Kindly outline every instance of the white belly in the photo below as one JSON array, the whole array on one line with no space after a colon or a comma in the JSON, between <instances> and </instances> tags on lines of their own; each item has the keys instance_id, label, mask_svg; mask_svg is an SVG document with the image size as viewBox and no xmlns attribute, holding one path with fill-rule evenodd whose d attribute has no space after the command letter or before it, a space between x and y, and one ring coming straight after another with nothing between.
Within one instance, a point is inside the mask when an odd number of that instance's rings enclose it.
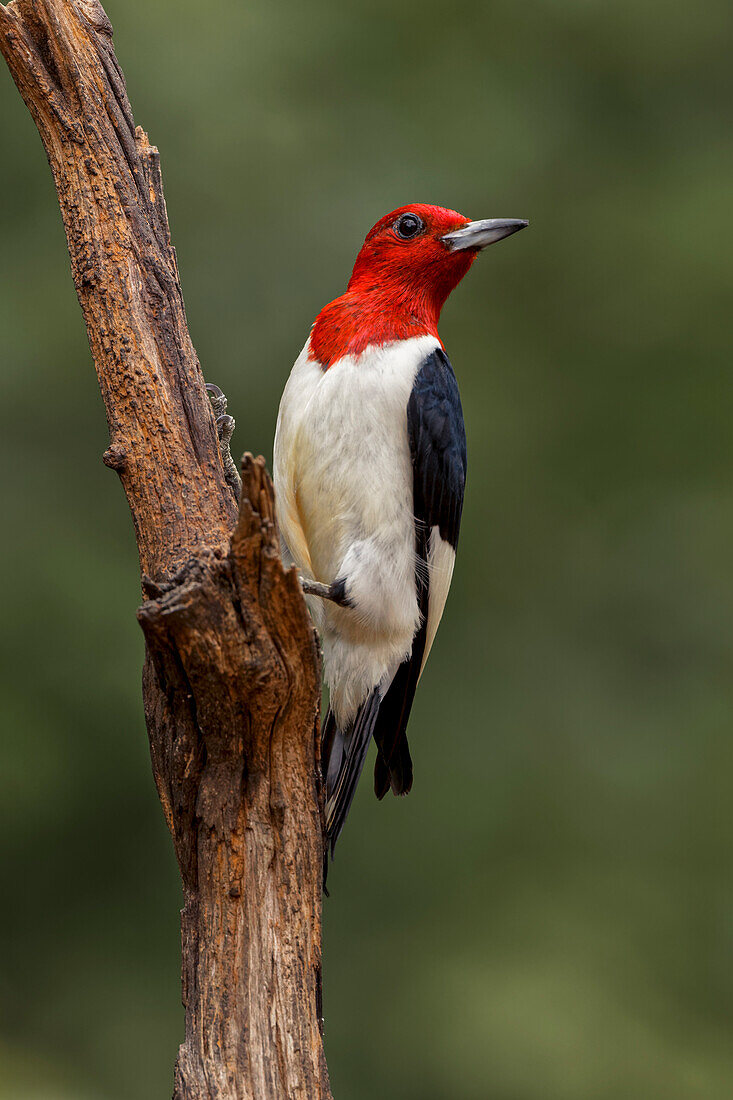
<instances>
[{"instance_id":1,"label":"white belly","mask_svg":"<svg viewBox=\"0 0 733 1100\"><path fill-rule=\"evenodd\" d=\"M308 344L295 364L282 399L275 442L274 472L278 518L284 541L300 571L326 584L344 578L353 609L314 599L310 602L323 640L325 673L331 692L331 704L340 720L347 720L376 684L389 681L408 651L419 623L415 586L415 545L411 463L407 431L406 409L413 382L422 362L439 344L434 337L421 337L367 350L358 357L344 357L324 372L318 363L308 360Z\"/></svg>"}]
</instances>

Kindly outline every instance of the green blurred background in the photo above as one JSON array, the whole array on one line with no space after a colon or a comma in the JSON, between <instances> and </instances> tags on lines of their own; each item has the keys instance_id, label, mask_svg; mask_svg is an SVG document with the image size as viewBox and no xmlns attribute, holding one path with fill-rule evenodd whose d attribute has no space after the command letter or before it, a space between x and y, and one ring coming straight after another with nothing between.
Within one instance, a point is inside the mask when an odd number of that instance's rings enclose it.
<instances>
[{"instance_id":1,"label":"green blurred background","mask_svg":"<svg viewBox=\"0 0 733 1100\"><path fill-rule=\"evenodd\" d=\"M417 199L454 207L471 216L530 217L531 229L485 254L445 308L441 331L462 387L469 442L469 483L454 590L410 722L417 781L409 799L378 804L364 781L338 851L325 910L325 1043L338 1100L715 1100L733 1095L733 381L730 365L733 10L729 2L554 0L439 3L235 0L108 0L136 117L161 149L167 198L193 336L207 377L225 387L238 423L236 446L270 454L279 393L317 310L342 291L364 232L388 209ZM169 1095L181 1025L177 871L150 774L139 687L143 642L133 614L140 597L134 539L121 487L101 462L106 430L50 177L36 131L4 68L0 73L3 200L0 206L0 494L2 570L0 840L0 1097L4 1100L154 1100Z\"/></svg>"}]
</instances>

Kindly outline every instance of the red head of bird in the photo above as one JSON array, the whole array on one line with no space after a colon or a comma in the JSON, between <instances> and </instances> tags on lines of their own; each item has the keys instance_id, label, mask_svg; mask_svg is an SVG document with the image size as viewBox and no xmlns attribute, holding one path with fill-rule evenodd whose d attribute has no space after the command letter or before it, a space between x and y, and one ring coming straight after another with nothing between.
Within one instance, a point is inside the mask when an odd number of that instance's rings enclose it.
<instances>
[{"instance_id":1,"label":"red head of bird","mask_svg":"<svg viewBox=\"0 0 733 1100\"><path fill-rule=\"evenodd\" d=\"M472 221L455 211L427 204L417 203L397 209L379 220L368 234L356 260L346 293L325 307L318 316L311 335L311 357L327 367L346 354L356 355L372 344L382 344L421 335L438 336L437 325L442 307L450 293L465 275L481 249L525 227L529 223L516 219L492 219Z\"/></svg>"}]
</instances>

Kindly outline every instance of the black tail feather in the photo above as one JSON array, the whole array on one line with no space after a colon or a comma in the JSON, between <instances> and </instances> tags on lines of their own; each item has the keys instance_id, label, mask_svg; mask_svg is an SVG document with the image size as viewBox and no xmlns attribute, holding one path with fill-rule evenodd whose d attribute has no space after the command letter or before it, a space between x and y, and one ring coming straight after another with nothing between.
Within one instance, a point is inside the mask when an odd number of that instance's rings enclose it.
<instances>
[{"instance_id":1,"label":"black tail feather","mask_svg":"<svg viewBox=\"0 0 733 1100\"><path fill-rule=\"evenodd\" d=\"M407 737L403 731L394 748L388 764L381 750L378 751L374 774L374 787L377 798L381 800L391 788L396 796L408 794L411 789L413 780L413 767Z\"/></svg>"},{"instance_id":2,"label":"black tail feather","mask_svg":"<svg viewBox=\"0 0 733 1100\"><path fill-rule=\"evenodd\" d=\"M425 642L425 629L424 624L416 636L410 657L399 667L383 700L374 730L374 737L379 749L375 768L374 781L375 793L380 800L390 787L395 795L407 794L412 789L413 769L406 733L407 725L417 685Z\"/></svg>"},{"instance_id":3,"label":"black tail feather","mask_svg":"<svg viewBox=\"0 0 733 1100\"><path fill-rule=\"evenodd\" d=\"M333 856L335 845L345 823L365 761L380 706L381 696L379 690L375 688L359 709L351 726L345 730L340 730L330 709L324 722L323 745L323 770L326 777L326 838Z\"/></svg>"},{"instance_id":4,"label":"black tail feather","mask_svg":"<svg viewBox=\"0 0 733 1100\"><path fill-rule=\"evenodd\" d=\"M422 666L427 637L427 622L429 607L429 590L427 572L424 568L417 568L415 576L420 619L420 626L413 639L410 653L398 668L384 697L374 730L374 737L379 750L375 767L374 784L376 796L381 800L390 787L395 795L404 795L410 792L413 779L413 770L406 730ZM416 559L420 564L428 561L428 530L424 524L415 522Z\"/></svg>"},{"instance_id":5,"label":"black tail feather","mask_svg":"<svg viewBox=\"0 0 733 1100\"><path fill-rule=\"evenodd\" d=\"M379 800L383 799L390 787L390 771L386 760L382 753L381 749L378 749L375 763L374 778L374 788L376 796Z\"/></svg>"},{"instance_id":6,"label":"black tail feather","mask_svg":"<svg viewBox=\"0 0 733 1100\"><path fill-rule=\"evenodd\" d=\"M344 751L344 736L338 728L333 712L329 707L322 726L321 737L321 771L327 786L327 791L332 790L342 763Z\"/></svg>"}]
</instances>

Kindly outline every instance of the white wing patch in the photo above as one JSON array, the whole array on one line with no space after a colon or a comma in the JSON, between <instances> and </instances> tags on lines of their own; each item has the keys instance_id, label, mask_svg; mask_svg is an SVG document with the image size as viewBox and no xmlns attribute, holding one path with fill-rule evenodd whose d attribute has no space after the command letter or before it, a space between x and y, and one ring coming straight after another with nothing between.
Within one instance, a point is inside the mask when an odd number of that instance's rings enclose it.
<instances>
[{"instance_id":1,"label":"white wing patch","mask_svg":"<svg viewBox=\"0 0 733 1100\"><path fill-rule=\"evenodd\" d=\"M441 538L438 525L431 528L428 553L428 611L425 648L421 668L421 675L431 649L444 609L451 583L456 556L455 550L449 543Z\"/></svg>"}]
</instances>

